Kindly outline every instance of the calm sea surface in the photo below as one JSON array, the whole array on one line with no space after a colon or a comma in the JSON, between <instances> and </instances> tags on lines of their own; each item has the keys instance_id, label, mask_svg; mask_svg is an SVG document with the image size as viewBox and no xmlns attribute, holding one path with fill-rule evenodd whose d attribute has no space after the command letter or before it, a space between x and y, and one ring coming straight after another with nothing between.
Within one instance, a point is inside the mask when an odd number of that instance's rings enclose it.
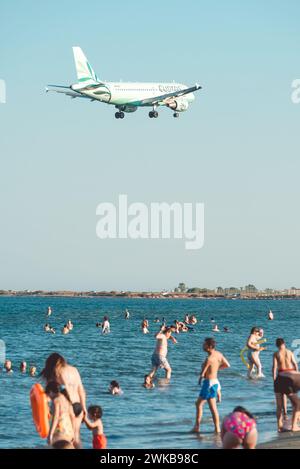
<instances>
[{"instance_id":1,"label":"calm sea surface","mask_svg":"<svg viewBox=\"0 0 300 469\"><path fill-rule=\"evenodd\" d=\"M231 369L220 371L223 399L218 411L222 417L237 405L243 405L255 414L258 420L259 442L267 441L276 436L275 405L271 375L272 357L275 339L280 336L285 338L289 348L294 339L300 338L300 301L294 300L261 301L223 300L113 299L79 298L32 298L28 297L8 298L0 297L0 338L6 342L6 356L13 361L14 373L10 375L0 373L1 400L0 405L0 448L28 448L45 446L45 441L38 436L32 421L29 394L32 384L38 380L19 373L19 364L23 360L41 370L48 355L55 351L60 353L72 364L78 367L87 393L87 404L100 404L104 411L103 421L109 448L206 448L219 447L220 443L213 434L213 426L208 407L205 410L201 436L196 436L190 433L195 417L195 402L199 389L197 384L200 367L205 355L202 349L203 339L208 336L214 336L220 349L231 363ZM183 319L186 313L195 313L199 321L193 331L175 336L178 340L178 345L169 344L169 360L173 370L172 380L169 386L160 385L159 379L154 390L145 390L142 386L144 374L151 370L151 357L155 344L154 335L160 326L152 321L156 317L165 317L169 324L176 319ZM266 379L251 381L246 379L246 368L240 358L240 351L244 345L251 327L256 325L264 328L268 349L260 354ZM95 326L96 322L100 322L105 314L109 316L111 324L111 334L103 336ZM124 392L124 396L112 396L107 393L109 382L114 379L119 381ZM59 330L69 318L74 322L74 328L69 335L63 336ZM83 447L90 448L92 439L91 432L82 426ZM143 335L140 330L140 323L145 316L150 321L150 335ZM230 327L230 333L212 333L212 316L221 329L225 326ZM42 326L48 321L57 329L56 335L45 333ZM267 313L270 308L274 311L275 321L267 321ZM52 305L53 314L50 319L46 319L46 307ZM124 311L127 306L131 314L130 320L124 320ZM157 378L161 378L165 375L161 370Z\"/></svg>"}]
</instances>

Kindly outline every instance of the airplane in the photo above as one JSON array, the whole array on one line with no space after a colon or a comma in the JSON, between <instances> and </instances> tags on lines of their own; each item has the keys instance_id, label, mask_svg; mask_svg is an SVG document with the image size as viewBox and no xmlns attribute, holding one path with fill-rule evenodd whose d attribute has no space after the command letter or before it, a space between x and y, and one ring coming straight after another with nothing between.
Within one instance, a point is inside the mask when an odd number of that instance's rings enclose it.
<instances>
[{"instance_id":1,"label":"airplane","mask_svg":"<svg viewBox=\"0 0 300 469\"><path fill-rule=\"evenodd\" d=\"M174 111L173 116L178 119L180 113L186 111L195 98L194 92L202 88L199 84L189 87L183 84L172 82L174 83L110 82L102 81L97 76L80 47L74 45L73 52L78 82L69 86L57 85L47 85L46 92L51 91L64 94L74 99L79 97L112 105L116 108L115 118L119 119L123 119L126 113L131 113L136 111L140 107L153 107L149 114L149 118L158 118L158 113L156 109L160 106L165 106Z\"/></svg>"}]
</instances>

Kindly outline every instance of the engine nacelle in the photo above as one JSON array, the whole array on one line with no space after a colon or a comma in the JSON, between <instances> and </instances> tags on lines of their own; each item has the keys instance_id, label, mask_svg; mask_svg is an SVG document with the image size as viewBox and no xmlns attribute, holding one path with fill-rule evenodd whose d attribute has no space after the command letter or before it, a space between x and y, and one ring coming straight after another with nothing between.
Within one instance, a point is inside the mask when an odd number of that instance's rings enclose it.
<instances>
[{"instance_id":1,"label":"engine nacelle","mask_svg":"<svg viewBox=\"0 0 300 469\"><path fill-rule=\"evenodd\" d=\"M179 98L169 103L168 106L169 107L173 110L179 112L183 112L187 110L189 106L189 105L188 101L184 99Z\"/></svg>"}]
</instances>

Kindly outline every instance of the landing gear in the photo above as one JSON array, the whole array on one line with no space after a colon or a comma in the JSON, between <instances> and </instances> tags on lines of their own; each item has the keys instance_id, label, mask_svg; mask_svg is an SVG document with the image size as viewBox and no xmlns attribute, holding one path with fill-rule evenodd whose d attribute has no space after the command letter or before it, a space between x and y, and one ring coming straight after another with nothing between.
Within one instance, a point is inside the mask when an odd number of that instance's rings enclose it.
<instances>
[{"instance_id":1,"label":"landing gear","mask_svg":"<svg viewBox=\"0 0 300 469\"><path fill-rule=\"evenodd\" d=\"M156 111L150 111L149 113L149 117L152 118L157 118L158 116L158 112Z\"/></svg>"},{"instance_id":2,"label":"landing gear","mask_svg":"<svg viewBox=\"0 0 300 469\"><path fill-rule=\"evenodd\" d=\"M178 118L179 117L179 113L178 112L174 112L173 116L174 118Z\"/></svg>"},{"instance_id":3,"label":"landing gear","mask_svg":"<svg viewBox=\"0 0 300 469\"><path fill-rule=\"evenodd\" d=\"M115 118L117 119L121 118L119 119L123 119L125 115L124 116L124 112L116 112L115 114Z\"/></svg>"}]
</instances>

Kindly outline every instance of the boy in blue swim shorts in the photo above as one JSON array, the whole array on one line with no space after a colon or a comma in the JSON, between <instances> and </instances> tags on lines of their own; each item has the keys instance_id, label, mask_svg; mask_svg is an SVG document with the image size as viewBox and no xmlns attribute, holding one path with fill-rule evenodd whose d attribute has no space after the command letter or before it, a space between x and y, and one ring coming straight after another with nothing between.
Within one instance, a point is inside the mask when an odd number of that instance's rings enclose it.
<instances>
[{"instance_id":1,"label":"boy in blue swim shorts","mask_svg":"<svg viewBox=\"0 0 300 469\"><path fill-rule=\"evenodd\" d=\"M213 338L206 338L203 344L203 349L208 355L207 359L203 363L199 380L201 387L198 399L196 402L196 421L193 430L195 432L199 432L203 413L203 407L207 401L212 415L216 433L221 433L219 417L217 407L217 401L221 402L221 387L218 378L218 370L230 367L229 363L223 355L223 354L215 349L216 343Z\"/></svg>"}]
</instances>

